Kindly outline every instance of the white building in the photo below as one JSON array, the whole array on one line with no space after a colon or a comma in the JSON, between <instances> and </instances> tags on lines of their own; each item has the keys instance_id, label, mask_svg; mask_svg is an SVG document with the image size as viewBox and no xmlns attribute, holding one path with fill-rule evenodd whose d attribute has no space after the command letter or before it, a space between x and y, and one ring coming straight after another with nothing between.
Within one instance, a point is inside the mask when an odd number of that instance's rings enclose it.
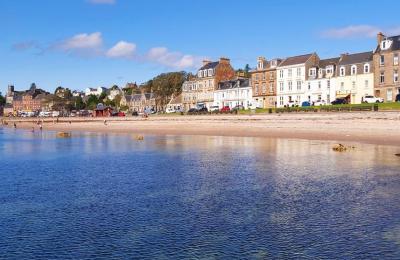
<instances>
[{"instance_id":1,"label":"white building","mask_svg":"<svg viewBox=\"0 0 400 260\"><path fill-rule=\"evenodd\" d=\"M105 87L99 87L97 88L86 88L85 91L85 96L94 95L99 96L108 89L104 88Z\"/></svg>"},{"instance_id":2,"label":"white building","mask_svg":"<svg viewBox=\"0 0 400 260\"><path fill-rule=\"evenodd\" d=\"M240 78L235 80L223 81L219 83L217 88L214 92L214 106L218 106L220 109L228 105L231 109L238 106L243 106L244 109L248 109L252 104L252 89L249 83L249 79Z\"/></svg>"},{"instance_id":3,"label":"white building","mask_svg":"<svg viewBox=\"0 0 400 260\"><path fill-rule=\"evenodd\" d=\"M365 53L347 54L342 55L338 64L337 75L336 98L345 98L352 104L357 104L362 103L364 95L374 95L374 86L373 61L373 52L363 52Z\"/></svg>"},{"instance_id":4,"label":"white building","mask_svg":"<svg viewBox=\"0 0 400 260\"><path fill-rule=\"evenodd\" d=\"M121 95L122 95L122 90L117 86L113 86L109 91L108 95L107 96L108 99L110 100L114 100L116 96Z\"/></svg>"},{"instance_id":5,"label":"white building","mask_svg":"<svg viewBox=\"0 0 400 260\"><path fill-rule=\"evenodd\" d=\"M321 104L329 104L336 99L336 75L337 65L340 59L339 57L335 58L320 60L318 64L309 68L308 73L308 80L306 80L306 88L305 95L308 102L312 105L318 102Z\"/></svg>"},{"instance_id":6,"label":"white building","mask_svg":"<svg viewBox=\"0 0 400 260\"><path fill-rule=\"evenodd\" d=\"M313 54L309 54L291 57L284 59L280 64L277 69L277 107L301 105L303 101L308 101L308 95L306 82L308 79L308 72L311 67L315 67L319 62L319 56L315 53L311 53Z\"/></svg>"}]
</instances>

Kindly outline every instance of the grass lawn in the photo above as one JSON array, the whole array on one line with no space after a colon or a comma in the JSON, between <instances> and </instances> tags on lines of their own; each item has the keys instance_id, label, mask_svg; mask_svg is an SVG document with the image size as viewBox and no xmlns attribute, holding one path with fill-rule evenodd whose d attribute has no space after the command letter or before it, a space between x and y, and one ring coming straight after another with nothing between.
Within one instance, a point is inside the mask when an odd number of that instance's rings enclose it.
<instances>
[{"instance_id":1,"label":"grass lawn","mask_svg":"<svg viewBox=\"0 0 400 260\"><path fill-rule=\"evenodd\" d=\"M382 103L378 104L379 108L379 110L400 110L400 102L390 102L388 103Z\"/></svg>"}]
</instances>

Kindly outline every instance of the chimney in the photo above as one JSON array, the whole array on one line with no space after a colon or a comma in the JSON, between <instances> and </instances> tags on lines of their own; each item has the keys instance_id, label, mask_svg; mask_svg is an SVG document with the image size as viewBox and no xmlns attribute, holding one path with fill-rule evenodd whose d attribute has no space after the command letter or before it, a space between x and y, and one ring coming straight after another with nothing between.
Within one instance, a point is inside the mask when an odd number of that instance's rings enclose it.
<instances>
[{"instance_id":1,"label":"chimney","mask_svg":"<svg viewBox=\"0 0 400 260\"><path fill-rule=\"evenodd\" d=\"M384 36L382 32L379 32L377 35L377 42L379 46L380 44L383 40L385 36Z\"/></svg>"},{"instance_id":2,"label":"chimney","mask_svg":"<svg viewBox=\"0 0 400 260\"><path fill-rule=\"evenodd\" d=\"M203 60L203 66L207 65L208 64L212 62L208 60L207 60Z\"/></svg>"},{"instance_id":3,"label":"chimney","mask_svg":"<svg viewBox=\"0 0 400 260\"><path fill-rule=\"evenodd\" d=\"M220 59L220 63L225 64L230 64L230 59L229 58L221 57Z\"/></svg>"}]
</instances>

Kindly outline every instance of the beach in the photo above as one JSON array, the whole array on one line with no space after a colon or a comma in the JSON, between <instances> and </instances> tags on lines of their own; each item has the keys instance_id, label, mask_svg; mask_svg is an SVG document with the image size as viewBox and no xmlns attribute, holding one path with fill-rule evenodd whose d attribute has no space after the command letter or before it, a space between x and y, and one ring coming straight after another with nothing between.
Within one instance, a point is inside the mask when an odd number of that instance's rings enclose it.
<instances>
[{"instance_id":1,"label":"beach","mask_svg":"<svg viewBox=\"0 0 400 260\"><path fill-rule=\"evenodd\" d=\"M59 123L53 118L43 118L43 130L72 132L76 131L97 132L146 134L157 135L192 135L225 136L259 137L319 140L333 140L347 142L358 142L400 146L400 112L352 112L350 113L305 113L283 114L243 115L210 115L184 116L178 115L150 116L149 118L131 117L87 118L59 118ZM39 130L37 123L38 119L26 118L7 119L8 127L13 127L14 121L18 128L22 128Z\"/></svg>"}]
</instances>

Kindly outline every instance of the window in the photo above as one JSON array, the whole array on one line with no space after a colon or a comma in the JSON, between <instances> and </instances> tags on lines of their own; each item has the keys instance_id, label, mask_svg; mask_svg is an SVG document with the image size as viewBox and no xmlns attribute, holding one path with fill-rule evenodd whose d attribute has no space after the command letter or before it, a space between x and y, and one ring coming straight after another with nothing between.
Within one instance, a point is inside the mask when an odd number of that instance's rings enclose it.
<instances>
[{"instance_id":1,"label":"window","mask_svg":"<svg viewBox=\"0 0 400 260\"><path fill-rule=\"evenodd\" d=\"M281 78L283 78L283 70L281 70L279 71L280 77Z\"/></svg>"},{"instance_id":2,"label":"window","mask_svg":"<svg viewBox=\"0 0 400 260\"><path fill-rule=\"evenodd\" d=\"M328 74L332 74L333 73L333 69L332 66L328 66L327 68L326 66L326 73Z\"/></svg>"},{"instance_id":3,"label":"window","mask_svg":"<svg viewBox=\"0 0 400 260\"><path fill-rule=\"evenodd\" d=\"M208 72L208 76L212 76L212 74L213 70L211 69L209 69Z\"/></svg>"},{"instance_id":4,"label":"window","mask_svg":"<svg viewBox=\"0 0 400 260\"><path fill-rule=\"evenodd\" d=\"M262 92L265 93L266 93L266 83L263 83L262 88Z\"/></svg>"},{"instance_id":5,"label":"window","mask_svg":"<svg viewBox=\"0 0 400 260\"><path fill-rule=\"evenodd\" d=\"M398 82L398 70L394 70L393 79L394 83Z\"/></svg>"},{"instance_id":6,"label":"window","mask_svg":"<svg viewBox=\"0 0 400 260\"><path fill-rule=\"evenodd\" d=\"M274 79L274 73L272 72L270 72L270 80Z\"/></svg>"},{"instance_id":7,"label":"window","mask_svg":"<svg viewBox=\"0 0 400 260\"><path fill-rule=\"evenodd\" d=\"M300 77L301 75L301 68L297 68L297 76Z\"/></svg>"},{"instance_id":8,"label":"window","mask_svg":"<svg viewBox=\"0 0 400 260\"><path fill-rule=\"evenodd\" d=\"M301 81L297 81L297 90L301 90Z\"/></svg>"},{"instance_id":9,"label":"window","mask_svg":"<svg viewBox=\"0 0 400 260\"><path fill-rule=\"evenodd\" d=\"M266 73L263 73L262 76L262 80L266 80Z\"/></svg>"},{"instance_id":10,"label":"window","mask_svg":"<svg viewBox=\"0 0 400 260\"><path fill-rule=\"evenodd\" d=\"M392 89L388 89L387 92L387 99L385 100L389 101L392 101L393 99L393 90Z\"/></svg>"},{"instance_id":11,"label":"window","mask_svg":"<svg viewBox=\"0 0 400 260\"><path fill-rule=\"evenodd\" d=\"M273 93L274 91L274 84L272 83L270 83L270 92Z\"/></svg>"},{"instance_id":12,"label":"window","mask_svg":"<svg viewBox=\"0 0 400 260\"><path fill-rule=\"evenodd\" d=\"M283 91L284 90L284 86L283 82L280 82L280 91Z\"/></svg>"},{"instance_id":13,"label":"window","mask_svg":"<svg viewBox=\"0 0 400 260\"><path fill-rule=\"evenodd\" d=\"M327 80L327 87L329 90L330 86L330 80Z\"/></svg>"},{"instance_id":14,"label":"window","mask_svg":"<svg viewBox=\"0 0 400 260\"><path fill-rule=\"evenodd\" d=\"M201 69L198 73L198 77L201 78L202 77L202 73Z\"/></svg>"},{"instance_id":15,"label":"window","mask_svg":"<svg viewBox=\"0 0 400 260\"><path fill-rule=\"evenodd\" d=\"M308 90L312 89L311 88L311 83L309 81L308 86Z\"/></svg>"},{"instance_id":16,"label":"window","mask_svg":"<svg viewBox=\"0 0 400 260\"><path fill-rule=\"evenodd\" d=\"M356 75L357 73L357 66L356 65L352 65L351 68L351 75Z\"/></svg>"},{"instance_id":17,"label":"window","mask_svg":"<svg viewBox=\"0 0 400 260\"><path fill-rule=\"evenodd\" d=\"M255 87L255 95L258 95L258 84L256 84Z\"/></svg>"},{"instance_id":18,"label":"window","mask_svg":"<svg viewBox=\"0 0 400 260\"><path fill-rule=\"evenodd\" d=\"M318 88L320 91L321 87L321 82L319 80L318 84Z\"/></svg>"},{"instance_id":19,"label":"window","mask_svg":"<svg viewBox=\"0 0 400 260\"><path fill-rule=\"evenodd\" d=\"M381 72L380 75L380 84L383 84L385 81L385 77L384 72Z\"/></svg>"},{"instance_id":20,"label":"window","mask_svg":"<svg viewBox=\"0 0 400 260\"><path fill-rule=\"evenodd\" d=\"M369 81L367 80L365 80L364 85L365 89L368 89L369 87Z\"/></svg>"},{"instance_id":21,"label":"window","mask_svg":"<svg viewBox=\"0 0 400 260\"><path fill-rule=\"evenodd\" d=\"M340 76L345 76L345 69L346 68L342 67L340 69Z\"/></svg>"},{"instance_id":22,"label":"window","mask_svg":"<svg viewBox=\"0 0 400 260\"><path fill-rule=\"evenodd\" d=\"M393 63L394 65L398 65L399 63L399 58L397 53L395 53L393 59Z\"/></svg>"},{"instance_id":23,"label":"window","mask_svg":"<svg viewBox=\"0 0 400 260\"><path fill-rule=\"evenodd\" d=\"M356 82L354 80L352 83L352 89L355 90L356 88Z\"/></svg>"},{"instance_id":24,"label":"window","mask_svg":"<svg viewBox=\"0 0 400 260\"><path fill-rule=\"evenodd\" d=\"M292 69L289 69L288 72L288 77L292 77Z\"/></svg>"},{"instance_id":25,"label":"window","mask_svg":"<svg viewBox=\"0 0 400 260\"><path fill-rule=\"evenodd\" d=\"M280 105L283 105L284 104L284 100L282 96L280 98Z\"/></svg>"},{"instance_id":26,"label":"window","mask_svg":"<svg viewBox=\"0 0 400 260\"><path fill-rule=\"evenodd\" d=\"M384 55L381 55L380 58L380 64L382 67L383 65L384 67L385 59Z\"/></svg>"},{"instance_id":27,"label":"window","mask_svg":"<svg viewBox=\"0 0 400 260\"><path fill-rule=\"evenodd\" d=\"M316 69L315 68L311 68L309 71L309 76L311 77L315 77L316 75Z\"/></svg>"},{"instance_id":28,"label":"window","mask_svg":"<svg viewBox=\"0 0 400 260\"><path fill-rule=\"evenodd\" d=\"M255 76L255 80L258 81L259 79L259 75L257 73Z\"/></svg>"},{"instance_id":29,"label":"window","mask_svg":"<svg viewBox=\"0 0 400 260\"><path fill-rule=\"evenodd\" d=\"M364 73L369 73L370 71L370 65L369 64L365 64L364 67Z\"/></svg>"},{"instance_id":30,"label":"window","mask_svg":"<svg viewBox=\"0 0 400 260\"><path fill-rule=\"evenodd\" d=\"M344 82L341 82L341 91L344 91Z\"/></svg>"},{"instance_id":31,"label":"window","mask_svg":"<svg viewBox=\"0 0 400 260\"><path fill-rule=\"evenodd\" d=\"M262 65L264 65L263 62L264 61L259 61L258 64L258 69L261 70L262 70L264 66Z\"/></svg>"},{"instance_id":32,"label":"window","mask_svg":"<svg viewBox=\"0 0 400 260\"><path fill-rule=\"evenodd\" d=\"M292 91L292 81L289 81L288 84L289 91Z\"/></svg>"}]
</instances>

